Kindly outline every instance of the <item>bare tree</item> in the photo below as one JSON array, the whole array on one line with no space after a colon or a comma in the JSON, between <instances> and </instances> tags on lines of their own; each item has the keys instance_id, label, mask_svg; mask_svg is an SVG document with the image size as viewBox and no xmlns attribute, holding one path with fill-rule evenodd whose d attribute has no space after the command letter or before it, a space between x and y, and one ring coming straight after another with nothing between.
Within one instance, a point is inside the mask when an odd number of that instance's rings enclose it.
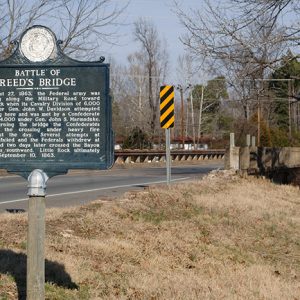
<instances>
[{"instance_id":1,"label":"bare tree","mask_svg":"<svg viewBox=\"0 0 300 300\"><path fill-rule=\"evenodd\" d=\"M1 26L0 33L0 57L5 58L9 56L13 49L13 41L19 38L20 34L27 28L38 23L51 27L64 42L62 47L65 52L76 57L88 57L90 52L94 54L100 43L113 42L112 38L114 35L118 19L127 6L127 2L120 5L116 4L113 0L101 0L97 1L81 0L34 0L30 1L20 0L0 0L1 13L0 22Z\"/></svg>"},{"instance_id":2,"label":"bare tree","mask_svg":"<svg viewBox=\"0 0 300 300\"><path fill-rule=\"evenodd\" d=\"M0 0L1 14L0 21L1 25L0 38L0 57L5 58L9 56L13 50L13 46L12 42L19 37L22 32L28 27L34 24L35 21L39 20L42 16L46 15L51 11L51 7L56 8L55 1L51 0L31 1L29 4L28 1L22 0L10 0L12 1Z\"/></svg>"},{"instance_id":3,"label":"bare tree","mask_svg":"<svg viewBox=\"0 0 300 300\"><path fill-rule=\"evenodd\" d=\"M119 118L117 122L115 122L117 130L117 134L126 136L130 132L136 127L138 127L146 132L150 131L151 112L148 104L147 93L147 71L145 68L145 62L143 54L138 52L128 55L128 65L118 65L114 63L111 70L111 87L114 100L121 109L119 111Z\"/></svg>"},{"instance_id":4,"label":"bare tree","mask_svg":"<svg viewBox=\"0 0 300 300\"><path fill-rule=\"evenodd\" d=\"M182 85L194 84L200 80L205 80L204 76L206 76L201 71L201 66L200 66L195 62L194 58L191 54L190 52L186 51L183 55L179 55L177 60L176 75L177 82Z\"/></svg>"},{"instance_id":5,"label":"bare tree","mask_svg":"<svg viewBox=\"0 0 300 300\"><path fill-rule=\"evenodd\" d=\"M118 36L116 29L117 25L120 25L119 18L129 3L123 0L123 4L119 4L115 1L111 0L99 0L95 1L85 0L61 0L60 10L54 11L53 19L57 19L58 25L52 24L55 28L60 29L59 36L61 36L64 42L62 47L65 52L71 55L79 56L87 56L86 53L93 53L104 43L115 43Z\"/></svg>"},{"instance_id":6,"label":"bare tree","mask_svg":"<svg viewBox=\"0 0 300 300\"><path fill-rule=\"evenodd\" d=\"M148 82L147 91L148 102L150 109L151 113L150 124L151 132L153 135L158 124L157 120L159 104L159 85L165 80L168 64L168 55L165 46L159 37L156 29L154 25L150 22L143 19L140 19L134 23L134 34L135 40L139 42L141 46L141 52L144 58L144 66L146 70L147 78Z\"/></svg>"},{"instance_id":7,"label":"bare tree","mask_svg":"<svg viewBox=\"0 0 300 300\"><path fill-rule=\"evenodd\" d=\"M241 20L240 27L249 25L252 22L257 18L267 13L269 16L269 20L272 20L273 22L277 22L279 17L283 14L291 13L299 10L299 2L296 0L232 0L232 5L237 6L240 12L238 16Z\"/></svg>"},{"instance_id":8,"label":"bare tree","mask_svg":"<svg viewBox=\"0 0 300 300\"><path fill-rule=\"evenodd\" d=\"M287 48L284 37L284 31L277 24L270 21L270 17L267 13L254 20L244 28L240 26L241 20L227 15L223 7L215 7L209 0L205 0L205 9L195 10L189 15L178 9L178 15L182 23L188 32L181 40L190 50L194 55L209 62L211 66L215 68L226 67L228 63L234 63L239 65L243 65L245 76L255 75L262 76L266 69L270 68L280 60L283 53Z\"/></svg>"},{"instance_id":9,"label":"bare tree","mask_svg":"<svg viewBox=\"0 0 300 300\"><path fill-rule=\"evenodd\" d=\"M117 63L114 58L110 57L107 59L111 66L110 69L110 94L112 98L112 124L114 132L117 137L126 136L129 128L126 127L126 120L129 120L129 111L127 105L129 97L128 92L127 85L128 77L123 75L127 73L126 66Z\"/></svg>"},{"instance_id":10,"label":"bare tree","mask_svg":"<svg viewBox=\"0 0 300 300\"><path fill-rule=\"evenodd\" d=\"M128 69L130 85L131 95L132 95L130 100L131 106L131 111L135 113L135 120L133 120L133 124L138 125L139 128L148 131L147 125L149 122L149 113L151 113L148 108L147 104L146 93L147 95L146 89L147 75L146 71L144 67L144 58L142 53L136 52L128 56L128 60L129 64Z\"/></svg>"},{"instance_id":11,"label":"bare tree","mask_svg":"<svg viewBox=\"0 0 300 300\"><path fill-rule=\"evenodd\" d=\"M201 9L193 9L188 13L181 10L178 4L176 4L177 14L187 33L181 40L189 49L192 55L202 63L204 62L207 69L216 76L225 75L230 87L239 97L244 113L245 118L249 119L249 112L251 108L249 103L261 88L261 80L268 76L275 66L276 67L291 44L292 40L288 37L289 29L281 24L278 17L282 12L283 9L287 9L287 5L291 5L293 1L271 1L233 0L218 4L209 0L205 0ZM250 13L249 7L253 8L254 18ZM293 32L294 38L296 38L296 32Z\"/></svg>"}]
</instances>

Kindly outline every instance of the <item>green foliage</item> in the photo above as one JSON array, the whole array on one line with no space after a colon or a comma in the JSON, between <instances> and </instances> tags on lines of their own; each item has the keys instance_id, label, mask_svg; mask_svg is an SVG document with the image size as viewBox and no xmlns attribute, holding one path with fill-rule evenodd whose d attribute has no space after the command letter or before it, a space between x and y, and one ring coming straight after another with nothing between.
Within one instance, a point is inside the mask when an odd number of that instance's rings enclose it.
<instances>
[{"instance_id":1,"label":"green foliage","mask_svg":"<svg viewBox=\"0 0 300 300\"><path fill-rule=\"evenodd\" d=\"M300 132L296 130L295 131L292 127L292 134L291 139L290 146L296 147L300 147Z\"/></svg>"},{"instance_id":2,"label":"green foliage","mask_svg":"<svg viewBox=\"0 0 300 300\"><path fill-rule=\"evenodd\" d=\"M276 123L278 127L286 131L286 133L289 129L289 123L288 104L288 100L285 102L281 101L276 101L276 106L274 111L276 116Z\"/></svg>"},{"instance_id":3,"label":"green foliage","mask_svg":"<svg viewBox=\"0 0 300 300\"><path fill-rule=\"evenodd\" d=\"M261 118L261 146L268 147L283 147L300 146L300 132L293 129L291 139L286 130L278 127L279 126L273 127L269 127L265 120ZM248 133L252 136L257 136L257 113L254 113L248 122L244 120L237 120L234 124L234 131L236 135L236 144L240 146L245 146L245 137ZM227 140L230 138L228 136Z\"/></svg>"},{"instance_id":4,"label":"green foliage","mask_svg":"<svg viewBox=\"0 0 300 300\"><path fill-rule=\"evenodd\" d=\"M149 148L151 147L151 143L148 138L147 134L140 129L139 127L135 127L131 132L127 138L125 140L123 144L123 148L126 149L140 149Z\"/></svg>"},{"instance_id":5,"label":"green foliage","mask_svg":"<svg viewBox=\"0 0 300 300\"><path fill-rule=\"evenodd\" d=\"M204 96L209 100L214 101L212 100L216 100L220 101L220 100L228 98L228 95L227 90L225 77L221 76L220 76L208 81L206 87Z\"/></svg>"},{"instance_id":6,"label":"green foliage","mask_svg":"<svg viewBox=\"0 0 300 300\"><path fill-rule=\"evenodd\" d=\"M227 133L233 129L233 124L234 120L233 116L230 115L225 112L221 112L219 115L217 122L218 127L219 131L222 131L223 133Z\"/></svg>"},{"instance_id":7,"label":"green foliage","mask_svg":"<svg viewBox=\"0 0 300 300\"><path fill-rule=\"evenodd\" d=\"M202 130L207 133L213 134L215 136L221 136L229 130L232 126L233 118L228 115L224 110L221 110L221 106L222 100L228 98L228 95L225 78L220 76L208 81L206 85L195 85L192 92L194 105L194 109L200 111L201 100L203 97L202 110Z\"/></svg>"},{"instance_id":8,"label":"green foliage","mask_svg":"<svg viewBox=\"0 0 300 300\"><path fill-rule=\"evenodd\" d=\"M279 128L272 128L271 131L271 135L272 143L274 147L286 147L290 146L290 142L287 133L286 135L286 131Z\"/></svg>"},{"instance_id":9,"label":"green foliage","mask_svg":"<svg viewBox=\"0 0 300 300\"><path fill-rule=\"evenodd\" d=\"M198 110L200 109L200 103L202 95L202 88L203 90L203 100L204 98L204 94L205 86L201 85L197 85L199 84L195 85L192 91L193 100L194 104L194 108Z\"/></svg>"},{"instance_id":10,"label":"green foliage","mask_svg":"<svg viewBox=\"0 0 300 300\"><path fill-rule=\"evenodd\" d=\"M205 112L210 113L217 113L220 107L220 100L228 98L228 94L227 90L225 77L220 76L208 81L206 86L200 85L195 85L193 90L192 92L194 99L195 110L200 108L200 102L202 95L202 88L203 90L203 108L208 107L205 111Z\"/></svg>"},{"instance_id":11,"label":"green foliage","mask_svg":"<svg viewBox=\"0 0 300 300\"><path fill-rule=\"evenodd\" d=\"M276 81L276 79L292 79L299 76L300 70L300 64L295 56L290 52L283 58L283 59L280 67L275 70L271 76L271 79L275 79L274 81L270 81L269 87L274 93L276 98L275 103L275 121L277 126L281 129L287 131L289 127L288 104L288 98L293 96L292 94L292 90L288 90L289 85L288 81ZM291 85L297 91L300 87L300 80L295 79Z\"/></svg>"}]
</instances>

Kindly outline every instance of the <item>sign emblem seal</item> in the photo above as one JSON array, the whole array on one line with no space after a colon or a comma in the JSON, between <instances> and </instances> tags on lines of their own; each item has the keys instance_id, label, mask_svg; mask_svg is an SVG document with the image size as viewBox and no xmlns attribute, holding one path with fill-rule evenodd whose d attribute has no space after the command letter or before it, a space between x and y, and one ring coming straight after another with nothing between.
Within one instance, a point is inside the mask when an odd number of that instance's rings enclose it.
<instances>
[{"instance_id":1,"label":"sign emblem seal","mask_svg":"<svg viewBox=\"0 0 300 300\"><path fill-rule=\"evenodd\" d=\"M55 38L51 31L41 26L31 27L28 31L24 32L26 33L22 36L20 43L20 49L22 53L26 58L32 62L42 62L50 58L54 50L55 46Z\"/></svg>"}]
</instances>

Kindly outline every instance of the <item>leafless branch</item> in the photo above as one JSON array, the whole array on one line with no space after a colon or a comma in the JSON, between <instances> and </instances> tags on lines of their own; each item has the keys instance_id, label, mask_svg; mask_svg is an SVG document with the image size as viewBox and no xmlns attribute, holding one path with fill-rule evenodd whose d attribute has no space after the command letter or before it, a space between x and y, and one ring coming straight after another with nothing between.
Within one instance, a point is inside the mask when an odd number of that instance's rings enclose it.
<instances>
[{"instance_id":1,"label":"leafless branch","mask_svg":"<svg viewBox=\"0 0 300 300\"><path fill-rule=\"evenodd\" d=\"M120 23L118 22L122 14L127 7L129 0L119 4L114 1L110 0L88 1L90 0L34 0L30 1L20 0L0 0L1 13L0 20L1 24L0 41L0 56L4 58L10 55L12 50L11 41L18 39L20 35L24 30L38 22L49 27L64 41L63 50L67 53L77 57L87 57L98 49L101 44L106 43L113 43L113 39L116 34L116 29Z\"/></svg>"}]
</instances>

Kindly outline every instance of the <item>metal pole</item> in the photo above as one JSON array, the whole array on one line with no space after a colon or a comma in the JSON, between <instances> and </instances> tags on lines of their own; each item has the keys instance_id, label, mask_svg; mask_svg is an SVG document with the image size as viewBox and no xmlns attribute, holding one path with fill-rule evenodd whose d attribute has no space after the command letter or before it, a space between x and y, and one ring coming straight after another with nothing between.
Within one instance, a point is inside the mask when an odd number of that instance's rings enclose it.
<instances>
[{"instance_id":1,"label":"metal pole","mask_svg":"<svg viewBox=\"0 0 300 300\"><path fill-rule=\"evenodd\" d=\"M258 96L258 100L257 117L257 144L258 148L260 146L261 136L261 105L260 100L259 93L258 91L257 98Z\"/></svg>"},{"instance_id":2,"label":"metal pole","mask_svg":"<svg viewBox=\"0 0 300 300\"><path fill-rule=\"evenodd\" d=\"M289 138L291 138L292 134L292 121L291 104L291 82L289 79L288 84L288 108L289 124Z\"/></svg>"},{"instance_id":3,"label":"metal pole","mask_svg":"<svg viewBox=\"0 0 300 300\"><path fill-rule=\"evenodd\" d=\"M193 136L194 150L196 150L196 144L195 129L195 121L194 114L193 99L193 91L192 89L190 96L191 101L191 105L192 121L192 132Z\"/></svg>"},{"instance_id":4,"label":"metal pole","mask_svg":"<svg viewBox=\"0 0 300 300\"><path fill-rule=\"evenodd\" d=\"M46 183L49 177L41 170L37 169L32 171L28 178L28 194L29 198L28 213L28 226L27 249L27 300L45 300L45 257L44 253L45 235L45 197Z\"/></svg>"},{"instance_id":5,"label":"metal pole","mask_svg":"<svg viewBox=\"0 0 300 300\"><path fill-rule=\"evenodd\" d=\"M182 86L180 90L181 104L181 132L182 138L181 136L182 140L182 147L184 150L185 145L184 128L184 99L183 94L183 90Z\"/></svg>"},{"instance_id":6,"label":"metal pole","mask_svg":"<svg viewBox=\"0 0 300 300\"><path fill-rule=\"evenodd\" d=\"M167 178L167 184L169 185L171 181L171 163L170 146L170 128L166 129L166 160Z\"/></svg>"},{"instance_id":7,"label":"metal pole","mask_svg":"<svg viewBox=\"0 0 300 300\"><path fill-rule=\"evenodd\" d=\"M202 84L201 89L201 96L200 100L199 117L198 131L197 144L197 149L199 146L201 133L202 117L202 112L204 97L204 87Z\"/></svg>"},{"instance_id":8,"label":"metal pole","mask_svg":"<svg viewBox=\"0 0 300 300\"><path fill-rule=\"evenodd\" d=\"M188 137L189 135L189 121L190 123L189 118L189 107L190 109L189 99L187 99L186 108L186 115L185 130L185 137Z\"/></svg>"}]
</instances>

